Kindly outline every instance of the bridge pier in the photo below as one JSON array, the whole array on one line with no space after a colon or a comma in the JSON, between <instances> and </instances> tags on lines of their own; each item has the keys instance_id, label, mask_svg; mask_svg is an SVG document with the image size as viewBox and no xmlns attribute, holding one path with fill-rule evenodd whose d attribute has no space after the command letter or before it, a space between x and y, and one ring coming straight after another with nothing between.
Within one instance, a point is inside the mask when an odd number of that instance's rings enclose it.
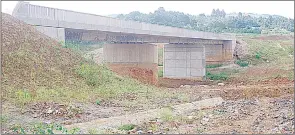
<instances>
[{"instance_id":1,"label":"bridge pier","mask_svg":"<svg viewBox=\"0 0 295 135\"><path fill-rule=\"evenodd\" d=\"M164 74L163 76L167 78L184 79L190 79L203 80L205 76L205 68L206 64L205 53L205 48L203 45L191 44L168 44L164 46L164 65L163 63L164 69Z\"/></svg>"},{"instance_id":2,"label":"bridge pier","mask_svg":"<svg viewBox=\"0 0 295 135\"><path fill-rule=\"evenodd\" d=\"M236 45L236 40L231 40L229 41L223 41L223 47L224 45L223 50L223 60L224 62L228 62L233 60L233 55L234 49Z\"/></svg>"},{"instance_id":3,"label":"bridge pier","mask_svg":"<svg viewBox=\"0 0 295 135\"><path fill-rule=\"evenodd\" d=\"M235 45L235 40L231 41L222 41L222 44L217 44L207 45L205 46L206 50L205 52L206 54L206 63L209 64L219 64L223 63L230 62L233 60L233 52Z\"/></svg>"},{"instance_id":4,"label":"bridge pier","mask_svg":"<svg viewBox=\"0 0 295 135\"><path fill-rule=\"evenodd\" d=\"M157 45L149 44L141 44L135 43L137 44L108 44L104 45L103 49L104 53L104 60L107 66L113 71L120 75L124 76L128 76L136 79L142 82L150 84L157 84L158 79L158 54Z\"/></svg>"}]
</instances>

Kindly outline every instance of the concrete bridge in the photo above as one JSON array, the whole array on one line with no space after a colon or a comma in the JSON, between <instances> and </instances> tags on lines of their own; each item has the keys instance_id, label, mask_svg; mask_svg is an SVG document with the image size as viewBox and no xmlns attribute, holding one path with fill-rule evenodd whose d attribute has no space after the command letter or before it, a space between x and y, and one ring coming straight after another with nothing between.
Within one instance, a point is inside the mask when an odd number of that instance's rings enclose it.
<instances>
[{"instance_id":1,"label":"concrete bridge","mask_svg":"<svg viewBox=\"0 0 295 135\"><path fill-rule=\"evenodd\" d=\"M236 40L234 36L223 34L219 34L204 32L200 32L184 29L145 23L141 22L121 20L114 18L107 17L91 14L59 9L33 5L26 2L19 2L16 6L13 12L13 16L31 25L35 26L37 30L59 41L101 41L109 43L104 46L104 59L108 66L114 71L120 74L127 75L149 83L157 83L157 69L158 57L157 46L152 43L165 43L164 50L164 77L171 78L177 78L200 79L205 77L205 69L206 63L217 63L231 61L233 57L233 49L235 46Z\"/></svg>"}]
</instances>

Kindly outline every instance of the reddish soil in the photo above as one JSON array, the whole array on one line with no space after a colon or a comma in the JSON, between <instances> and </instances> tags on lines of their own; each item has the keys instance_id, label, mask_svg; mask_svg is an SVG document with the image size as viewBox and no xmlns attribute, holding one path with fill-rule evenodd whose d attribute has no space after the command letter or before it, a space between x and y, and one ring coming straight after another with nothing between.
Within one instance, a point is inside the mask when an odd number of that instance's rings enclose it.
<instances>
[{"instance_id":1,"label":"reddish soil","mask_svg":"<svg viewBox=\"0 0 295 135\"><path fill-rule=\"evenodd\" d=\"M278 85L274 85L270 84L264 85L246 85L240 86L236 85L236 87L230 86L226 86L229 88L227 89L223 89L220 95L223 99L230 100L246 99L250 99L260 97L270 97L268 98L278 97L284 95L293 94L294 92L294 85L289 83L290 84Z\"/></svg>"},{"instance_id":2,"label":"reddish soil","mask_svg":"<svg viewBox=\"0 0 295 135\"><path fill-rule=\"evenodd\" d=\"M144 83L146 83L156 85L158 81L157 70L158 72L158 65L156 64L108 64L108 65L112 71L113 71L120 75L124 76L128 76L138 80Z\"/></svg>"},{"instance_id":3,"label":"reddish soil","mask_svg":"<svg viewBox=\"0 0 295 135\"><path fill-rule=\"evenodd\" d=\"M177 79L163 78L159 78L158 85L160 87L174 88L178 88L182 85L207 85L213 82L205 81L194 80L184 79Z\"/></svg>"},{"instance_id":4,"label":"reddish soil","mask_svg":"<svg viewBox=\"0 0 295 135\"><path fill-rule=\"evenodd\" d=\"M245 74L249 76L259 76L268 74L277 73L284 73L289 72L285 70L281 70L276 68L270 68L260 67L262 68L256 67L258 68L249 68Z\"/></svg>"}]
</instances>

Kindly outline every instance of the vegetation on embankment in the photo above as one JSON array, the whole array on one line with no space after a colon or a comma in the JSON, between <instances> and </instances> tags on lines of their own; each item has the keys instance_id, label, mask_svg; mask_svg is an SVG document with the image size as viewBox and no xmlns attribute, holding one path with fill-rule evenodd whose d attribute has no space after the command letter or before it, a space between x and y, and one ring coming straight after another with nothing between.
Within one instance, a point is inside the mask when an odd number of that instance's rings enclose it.
<instances>
[{"instance_id":1,"label":"vegetation on embankment","mask_svg":"<svg viewBox=\"0 0 295 135\"><path fill-rule=\"evenodd\" d=\"M130 78L122 77L116 75L106 67L97 65L86 59L80 54L81 48L74 44L61 44L43 34L42 34L32 27L6 14L2 14L3 55L2 68L3 72L2 81L3 99L20 106L24 106L31 103L40 102L51 102L67 103L79 101L84 102L94 102L100 100L112 100L123 99L130 100L122 97L131 93L135 95L135 98L146 98L151 92L155 93L159 90L154 87L143 84ZM145 104L148 100L142 100Z\"/></svg>"}]
</instances>

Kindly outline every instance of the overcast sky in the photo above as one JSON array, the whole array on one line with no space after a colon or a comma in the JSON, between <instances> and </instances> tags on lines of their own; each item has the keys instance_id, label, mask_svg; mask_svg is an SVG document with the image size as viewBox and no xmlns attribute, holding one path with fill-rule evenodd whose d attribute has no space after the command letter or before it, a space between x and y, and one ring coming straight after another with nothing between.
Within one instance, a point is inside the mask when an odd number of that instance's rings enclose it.
<instances>
[{"instance_id":1,"label":"overcast sky","mask_svg":"<svg viewBox=\"0 0 295 135\"><path fill-rule=\"evenodd\" d=\"M139 11L145 13L153 12L155 10L159 7L164 7L165 10L178 11L191 14L196 15L201 13L210 14L213 8L224 9L226 13L235 12L239 12L254 13L263 14L280 15L291 18L294 18L294 1L82 1L30 1L31 4L44 6L56 8L72 10L82 12L95 14L102 15L106 16L112 14L126 14L132 11ZM15 5L16 5L17 1L2 1L2 12L9 13L11 14Z\"/></svg>"}]
</instances>

